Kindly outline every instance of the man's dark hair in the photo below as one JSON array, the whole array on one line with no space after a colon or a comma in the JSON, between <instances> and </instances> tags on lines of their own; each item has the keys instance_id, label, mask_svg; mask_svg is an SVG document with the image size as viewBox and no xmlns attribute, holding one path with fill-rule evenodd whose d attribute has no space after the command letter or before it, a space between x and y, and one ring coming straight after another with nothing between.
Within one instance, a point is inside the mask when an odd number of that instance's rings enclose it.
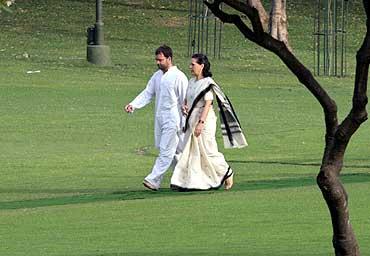
<instances>
[{"instance_id":1,"label":"man's dark hair","mask_svg":"<svg viewBox=\"0 0 370 256\"><path fill-rule=\"evenodd\" d=\"M165 45L161 45L160 47L156 49L155 54L156 55L160 54L161 53L167 58L171 57L172 60L173 53L172 55L172 50L169 46Z\"/></svg>"}]
</instances>

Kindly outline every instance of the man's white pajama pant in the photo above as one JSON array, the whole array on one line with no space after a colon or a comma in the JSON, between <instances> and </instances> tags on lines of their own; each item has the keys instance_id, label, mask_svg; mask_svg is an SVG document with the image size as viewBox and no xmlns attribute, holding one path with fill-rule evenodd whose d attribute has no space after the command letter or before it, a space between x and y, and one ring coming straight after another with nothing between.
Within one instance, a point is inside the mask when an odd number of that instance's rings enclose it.
<instances>
[{"instance_id":1,"label":"man's white pajama pant","mask_svg":"<svg viewBox=\"0 0 370 256\"><path fill-rule=\"evenodd\" d=\"M179 141L179 133L177 127L167 127L165 126L160 129L159 140L159 155L156 160L151 172L145 179L157 188L159 188L162 180L165 173L171 165L173 161L176 154Z\"/></svg>"}]
</instances>

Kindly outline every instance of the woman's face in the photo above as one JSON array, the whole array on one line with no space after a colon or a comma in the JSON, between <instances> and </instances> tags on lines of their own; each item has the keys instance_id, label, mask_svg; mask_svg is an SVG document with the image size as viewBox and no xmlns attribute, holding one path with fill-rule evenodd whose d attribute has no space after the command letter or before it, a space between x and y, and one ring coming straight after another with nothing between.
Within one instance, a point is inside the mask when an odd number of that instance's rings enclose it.
<instances>
[{"instance_id":1,"label":"woman's face","mask_svg":"<svg viewBox=\"0 0 370 256\"><path fill-rule=\"evenodd\" d=\"M202 74L202 71L204 67L204 64L199 64L197 63L197 59L193 58L191 60L191 64L189 66L191 73L193 76L198 77Z\"/></svg>"}]
</instances>

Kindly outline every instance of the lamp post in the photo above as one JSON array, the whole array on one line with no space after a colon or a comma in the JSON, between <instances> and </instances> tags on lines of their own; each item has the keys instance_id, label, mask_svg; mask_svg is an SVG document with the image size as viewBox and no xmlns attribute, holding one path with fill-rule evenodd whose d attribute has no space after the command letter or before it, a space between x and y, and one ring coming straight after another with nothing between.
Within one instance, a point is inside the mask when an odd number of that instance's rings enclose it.
<instances>
[{"instance_id":1,"label":"lamp post","mask_svg":"<svg viewBox=\"0 0 370 256\"><path fill-rule=\"evenodd\" d=\"M102 0L96 0L96 22L94 26L87 29L87 59L89 62L97 65L106 66L111 64L110 55L110 49L108 45L104 45L104 35L103 26L104 24L102 20Z\"/></svg>"}]
</instances>

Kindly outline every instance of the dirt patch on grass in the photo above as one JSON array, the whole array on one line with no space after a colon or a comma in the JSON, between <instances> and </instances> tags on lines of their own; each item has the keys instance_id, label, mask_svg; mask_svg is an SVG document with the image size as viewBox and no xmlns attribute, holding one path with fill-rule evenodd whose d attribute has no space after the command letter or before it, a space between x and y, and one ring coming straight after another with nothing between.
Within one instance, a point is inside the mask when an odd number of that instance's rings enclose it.
<instances>
[{"instance_id":1,"label":"dirt patch on grass","mask_svg":"<svg viewBox=\"0 0 370 256\"><path fill-rule=\"evenodd\" d=\"M182 27L186 26L187 24L187 19L184 17L160 17L155 21L159 26L175 28Z\"/></svg>"},{"instance_id":2,"label":"dirt patch on grass","mask_svg":"<svg viewBox=\"0 0 370 256\"><path fill-rule=\"evenodd\" d=\"M145 5L144 4L144 1L142 0L128 0L130 1L126 1L127 6L128 5L141 6Z\"/></svg>"}]
</instances>

